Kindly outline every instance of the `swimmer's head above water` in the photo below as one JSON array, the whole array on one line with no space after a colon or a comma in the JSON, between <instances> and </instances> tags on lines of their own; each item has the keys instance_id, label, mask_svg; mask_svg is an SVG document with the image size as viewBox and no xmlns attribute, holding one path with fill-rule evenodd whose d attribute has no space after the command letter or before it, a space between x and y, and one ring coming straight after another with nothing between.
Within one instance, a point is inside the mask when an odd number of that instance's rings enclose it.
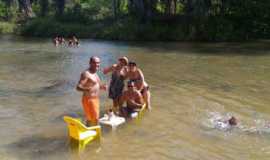
<instances>
[{"instance_id":1,"label":"swimmer's head above water","mask_svg":"<svg viewBox=\"0 0 270 160\"><path fill-rule=\"evenodd\" d=\"M237 120L233 115L228 121L228 123L232 126L237 125Z\"/></svg>"}]
</instances>

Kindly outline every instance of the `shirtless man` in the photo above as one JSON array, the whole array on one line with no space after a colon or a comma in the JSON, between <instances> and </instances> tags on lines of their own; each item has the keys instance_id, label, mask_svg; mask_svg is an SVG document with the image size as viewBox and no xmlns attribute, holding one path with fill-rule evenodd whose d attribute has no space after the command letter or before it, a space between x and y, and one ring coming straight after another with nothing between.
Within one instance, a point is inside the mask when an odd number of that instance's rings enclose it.
<instances>
[{"instance_id":1,"label":"shirtless man","mask_svg":"<svg viewBox=\"0 0 270 160\"><path fill-rule=\"evenodd\" d=\"M144 105L143 98L141 94L135 87L135 83L133 81L129 81L127 86L128 88L127 90L123 92L122 96L120 98L120 102L119 104L121 108L120 109L121 113L124 117L128 117L134 112L138 111ZM126 107L123 107L123 105L126 101Z\"/></svg>"},{"instance_id":2,"label":"shirtless man","mask_svg":"<svg viewBox=\"0 0 270 160\"><path fill-rule=\"evenodd\" d=\"M100 60L98 57L94 56L90 58L89 64L89 68L82 73L79 81L77 86L77 90L83 92L82 101L83 106L88 126L92 125L96 125L98 124L99 114L99 95L100 89L102 89L106 90L106 85L101 85L101 83L100 79L96 73L100 65Z\"/></svg>"},{"instance_id":3,"label":"shirtless man","mask_svg":"<svg viewBox=\"0 0 270 160\"><path fill-rule=\"evenodd\" d=\"M135 62L129 62L128 67L127 78L135 83L136 88L140 91L143 96L143 98L146 103L146 105L149 110L151 109L150 100L150 93L148 84L145 82L143 73L142 72L137 66Z\"/></svg>"}]
</instances>

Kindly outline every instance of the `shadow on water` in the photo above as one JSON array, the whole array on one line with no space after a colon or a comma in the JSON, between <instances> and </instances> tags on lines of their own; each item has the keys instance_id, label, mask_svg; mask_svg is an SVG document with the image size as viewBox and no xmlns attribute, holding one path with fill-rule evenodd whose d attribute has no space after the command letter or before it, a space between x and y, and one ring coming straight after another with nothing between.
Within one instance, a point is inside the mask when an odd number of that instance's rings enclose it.
<instances>
[{"instance_id":1,"label":"shadow on water","mask_svg":"<svg viewBox=\"0 0 270 160\"><path fill-rule=\"evenodd\" d=\"M51 97L64 95L67 92L71 90L74 90L76 83L75 81L62 80L59 80L55 81L51 81L49 85L32 90L22 90L10 89L0 90L0 97L5 97L14 96L27 96L44 97L44 96Z\"/></svg>"},{"instance_id":2,"label":"shadow on water","mask_svg":"<svg viewBox=\"0 0 270 160\"><path fill-rule=\"evenodd\" d=\"M12 41L10 42L18 41L29 42L36 43L34 42L38 43L42 42L46 42L50 39L41 38L37 37L27 37L12 35L1 35L0 38L0 40L5 41Z\"/></svg>"},{"instance_id":3,"label":"shadow on water","mask_svg":"<svg viewBox=\"0 0 270 160\"><path fill-rule=\"evenodd\" d=\"M66 139L66 137L52 137L52 138L35 135L36 136L32 136L24 138L23 138L13 143L7 145L7 148L10 148L10 152L16 152L16 154L12 153L10 154L18 156L18 158L20 158L25 157L23 158L37 159L41 157L45 157L49 155L51 156L67 152L69 148L68 143Z\"/></svg>"},{"instance_id":4,"label":"shadow on water","mask_svg":"<svg viewBox=\"0 0 270 160\"><path fill-rule=\"evenodd\" d=\"M183 85L206 86L208 86L206 87L212 90L218 90L224 92L231 92L237 88L239 86L231 84L225 82L221 82L213 81L213 82L209 84L208 81L191 80L180 79L176 79L175 82L176 83L172 86L178 87L176 86ZM167 85L166 87L168 87Z\"/></svg>"},{"instance_id":5,"label":"shadow on water","mask_svg":"<svg viewBox=\"0 0 270 160\"><path fill-rule=\"evenodd\" d=\"M52 138L40 136L36 135L37 136L33 136L20 139L20 140L13 143L7 145L7 148L11 148L8 150L8 154L16 156L20 159L34 159L34 160L46 157L45 159L51 159L48 157L63 157L59 159L70 159L71 155L75 159L79 158L81 153L92 152L94 153L97 152L101 149L100 147L101 145L99 141L93 141L93 142L86 145L85 148L80 148L79 145L78 141L70 139L64 136L60 137L52 137Z\"/></svg>"},{"instance_id":6,"label":"shadow on water","mask_svg":"<svg viewBox=\"0 0 270 160\"><path fill-rule=\"evenodd\" d=\"M66 116L72 117L75 118L79 118L84 117L84 113L82 113L81 109L77 109L79 110L75 110L71 113L65 113L61 114L50 120L52 122L61 122L63 121L63 117ZM75 108L78 106L74 105L69 108Z\"/></svg>"},{"instance_id":7,"label":"shadow on water","mask_svg":"<svg viewBox=\"0 0 270 160\"><path fill-rule=\"evenodd\" d=\"M50 85L46 86L45 86L41 88L37 91L35 93L36 95L41 96L47 95L49 96L53 96L61 94L63 94L67 91L71 90L75 90L74 89L76 85L76 82L75 81L61 80L56 80L58 81L54 81L50 82Z\"/></svg>"},{"instance_id":8,"label":"shadow on water","mask_svg":"<svg viewBox=\"0 0 270 160\"><path fill-rule=\"evenodd\" d=\"M261 56L270 54L270 42L268 41L260 41L256 42L252 42L230 43L190 43L180 42L182 43L176 42L169 43L163 42L143 42L145 43L131 42L127 44L133 46L138 47L142 47L149 50L149 53L161 52L166 53L172 53L170 52L178 53L179 51L188 53L193 54L219 55L221 56L236 55L257 56Z\"/></svg>"}]
</instances>

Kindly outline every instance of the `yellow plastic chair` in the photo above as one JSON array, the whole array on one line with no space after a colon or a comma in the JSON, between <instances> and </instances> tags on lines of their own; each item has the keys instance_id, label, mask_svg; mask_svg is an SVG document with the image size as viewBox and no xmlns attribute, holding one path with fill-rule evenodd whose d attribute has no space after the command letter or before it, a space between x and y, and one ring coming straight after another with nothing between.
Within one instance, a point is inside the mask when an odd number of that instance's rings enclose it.
<instances>
[{"instance_id":1,"label":"yellow plastic chair","mask_svg":"<svg viewBox=\"0 0 270 160\"><path fill-rule=\"evenodd\" d=\"M64 120L67 124L68 125L69 135L71 139L78 141L79 146L79 150L80 150L84 149L86 145L96 139L99 140L101 139L101 127L99 126L86 127L80 120L80 119L73 118L68 116L64 116Z\"/></svg>"},{"instance_id":2,"label":"yellow plastic chair","mask_svg":"<svg viewBox=\"0 0 270 160\"><path fill-rule=\"evenodd\" d=\"M137 112L138 114L135 118L136 121L140 121L142 118L146 110L146 104L144 104L141 109L140 108Z\"/></svg>"}]
</instances>

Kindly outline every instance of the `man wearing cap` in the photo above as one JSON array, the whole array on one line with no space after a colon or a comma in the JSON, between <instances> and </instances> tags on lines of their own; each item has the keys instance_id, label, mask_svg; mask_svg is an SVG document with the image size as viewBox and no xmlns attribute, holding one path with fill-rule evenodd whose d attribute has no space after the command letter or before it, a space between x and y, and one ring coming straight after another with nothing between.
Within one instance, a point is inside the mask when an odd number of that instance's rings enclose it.
<instances>
[{"instance_id":1,"label":"man wearing cap","mask_svg":"<svg viewBox=\"0 0 270 160\"><path fill-rule=\"evenodd\" d=\"M124 78L127 72L128 57L121 57L118 59L118 63L104 69L103 72L105 74L109 74L107 73L112 72L110 84L109 91L109 99L110 97L113 101L113 109L114 111L118 111L119 103L119 99L122 94L124 87Z\"/></svg>"},{"instance_id":2,"label":"man wearing cap","mask_svg":"<svg viewBox=\"0 0 270 160\"><path fill-rule=\"evenodd\" d=\"M77 85L77 90L83 92L82 101L83 106L85 114L87 120L87 124L88 126L92 125L96 125L98 124L99 114L99 95L100 89L102 89L106 90L106 85L102 85L99 77L96 72L99 68L100 64L100 60L98 57L94 56L90 58L89 64L89 68L83 72L82 71L80 79Z\"/></svg>"}]
</instances>

